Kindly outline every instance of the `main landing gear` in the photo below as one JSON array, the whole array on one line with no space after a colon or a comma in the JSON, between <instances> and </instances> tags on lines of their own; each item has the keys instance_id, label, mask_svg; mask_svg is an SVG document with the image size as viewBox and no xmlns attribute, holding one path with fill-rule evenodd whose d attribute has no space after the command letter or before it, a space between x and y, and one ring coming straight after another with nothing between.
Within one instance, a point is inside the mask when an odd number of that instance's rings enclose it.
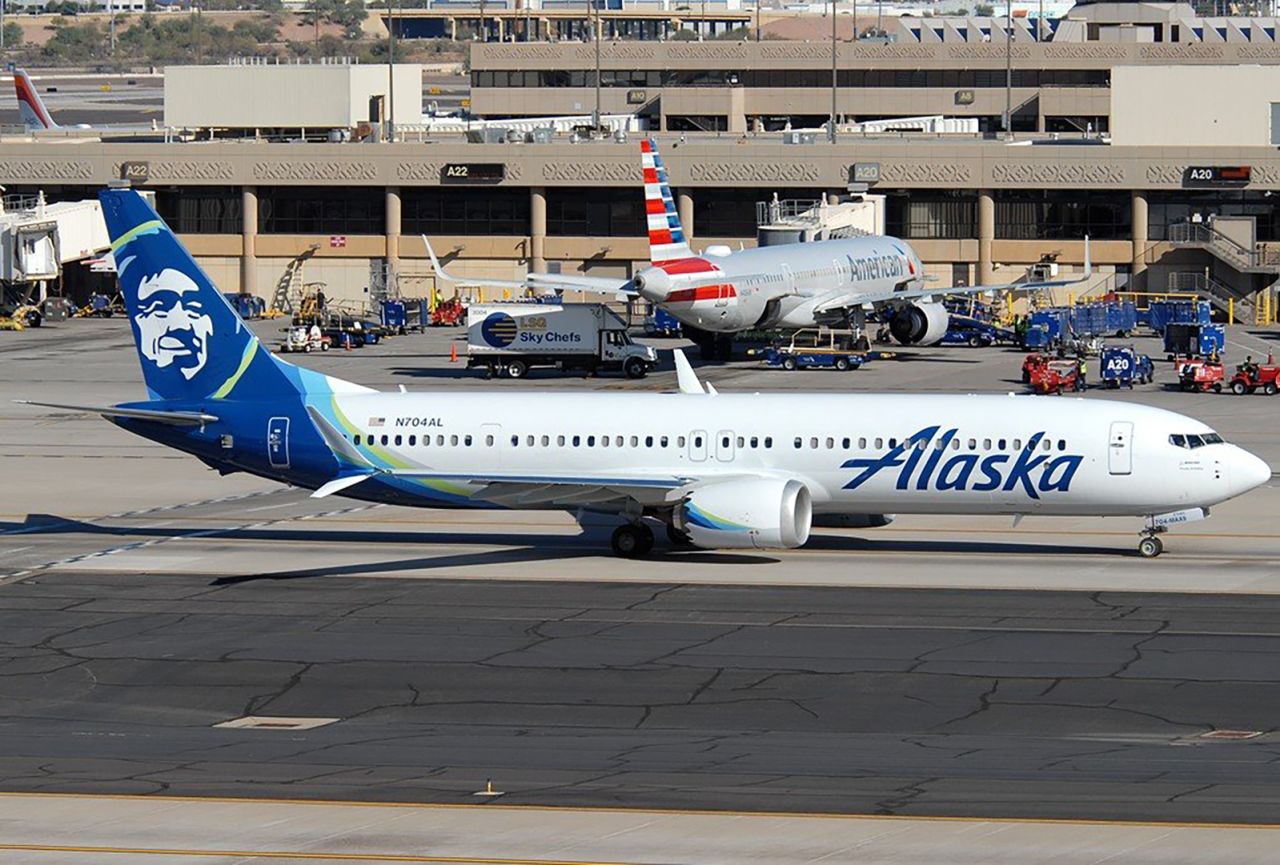
<instances>
[{"instance_id":1,"label":"main landing gear","mask_svg":"<svg viewBox=\"0 0 1280 865\"><path fill-rule=\"evenodd\" d=\"M611 548L615 555L626 558L642 558L646 556L652 551L655 541L653 532L647 525L638 522L624 524L615 529L611 538Z\"/></svg>"},{"instance_id":2,"label":"main landing gear","mask_svg":"<svg viewBox=\"0 0 1280 865\"><path fill-rule=\"evenodd\" d=\"M1147 527L1141 532L1141 538L1138 545L1138 554L1144 558L1155 558L1163 552L1163 543L1159 535L1167 531L1167 527L1154 524L1154 520L1149 519Z\"/></svg>"}]
</instances>

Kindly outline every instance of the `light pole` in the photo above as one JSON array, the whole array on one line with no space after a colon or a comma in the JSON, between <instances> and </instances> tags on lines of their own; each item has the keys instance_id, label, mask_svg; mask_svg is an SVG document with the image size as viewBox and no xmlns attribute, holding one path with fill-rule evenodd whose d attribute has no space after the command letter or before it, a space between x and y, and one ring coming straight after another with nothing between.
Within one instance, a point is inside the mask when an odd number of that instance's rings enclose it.
<instances>
[{"instance_id":1,"label":"light pole","mask_svg":"<svg viewBox=\"0 0 1280 865\"><path fill-rule=\"evenodd\" d=\"M1006 9L1006 26L1005 30L1006 40L1006 108L1004 126L1007 139L1012 139L1012 97L1011 93L1012 83L1012 11L1011 0L1007 0Z\"/></svg>"},{"instance_id":2,"label":"light pole","mask_svg":"<svg viewBox=\"0 0 1280 865\"><path fill-rule=\"evenodd\" d=\"M836 144L837 136L836 128L838 107L837 98L837 35L836 12L837 0L832 0L831 7L831 59L832 63L831 74L831 112L829 126L829 140L832 144Z\"/></svg>"},{"instance_id":3,"label":"light pole","mask_svg":"<svg viewBox=\"0 0 1280 865\"><path fill-rule=\"evenodd\" d=\"M395 52L395 17L393 11L393 6L389 1L388 6L388 102L386 109L386 140L392 144L395 140L394 115L394 74Z\"/></svg>"},{"instance_id":4,"label":"light pole","mask_svg":"<svg viewBox=\"0 0 1280 865\"><path fill-rule=\"evenodd\" d=\"M595 21L593 38L595 45L595 101L593 115L593 128L598 131L601 123L601 48L600 44L602 35L600 13L600 4L604 0L592 0Z\"/></svg>"}]
</instances>

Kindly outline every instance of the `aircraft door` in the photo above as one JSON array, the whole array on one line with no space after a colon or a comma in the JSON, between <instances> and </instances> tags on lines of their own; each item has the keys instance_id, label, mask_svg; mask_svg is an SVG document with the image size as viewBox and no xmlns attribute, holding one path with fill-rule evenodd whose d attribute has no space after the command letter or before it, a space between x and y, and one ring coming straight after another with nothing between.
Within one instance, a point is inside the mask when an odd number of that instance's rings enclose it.
<instances>
[{"instance_id":1,"label":"aircraft door","mask_svg":"<svg viewBox=\"0 0 1280 865\"><path fill-rule=\"evenodd\" d=\"M707 456L707 435L705 431L699 430L690 431L689 438L688 456L690 460L696 462L701 462L706 460Z\"/></svg>"},{"instance_id":2,"label":"aircraft door","mask_svg":"<svg viewBox=\"0 0 1280 865\"><path fill-rule=\"evenodd\" d=\"M1133 422L1118 422L1111 423L1108 451L1108 462L1109 470L1112 475L1127 475L1132 473L1132 450Z\"/></svg>"},{"instance_id":3,"label":"aircraft door","mask_svg":"<svg viewBox=\"0 0 1280 865\"><path fill-rule=\"evenodd\" d=\"M270 467L289 469L290 464L288 440L289 422L289 417L273 417L268 421L267 438L267 448Z\"/></svg>"},{"instance_id":4,"label":"aircraft door","mask_svg":"<svg viewBox=\"0 0 1280 865\"><path fill-rule=\"evenodd\" d=\"M721 430L716 435L716 459L722 462L728 462L733 460L735 455L734 438L733 432L729 430Z\"/></svg>"},{"instance_id":5,"label":"aircraft door","mask_svg":"<svg viewBox=\"0 0 1280 865\"><path fill-rule=\"evenodd\" d=\"M479 441L482 448L492 456L492 466L497 467L501 466L503 461L502 457L504 447L501 424L493 423L481 424Z\"/></svg>"}]
</instances>

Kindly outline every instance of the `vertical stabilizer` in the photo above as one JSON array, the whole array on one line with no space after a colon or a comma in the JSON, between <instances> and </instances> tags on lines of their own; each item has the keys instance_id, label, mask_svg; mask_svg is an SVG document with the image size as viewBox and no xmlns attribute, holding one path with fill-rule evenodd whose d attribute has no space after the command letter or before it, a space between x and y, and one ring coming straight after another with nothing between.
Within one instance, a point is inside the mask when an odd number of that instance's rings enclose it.
<instances>
[{"instance_id":1,"label":"vertical stabilizer","mask_svg":"<svg viewBox=\"0 0 1280 865\"><path fill-rule=\"evenodd\" d=\"M25 70L16 68L13 73L16 95L20 112L25 128L28 132L58 129L59 125L53 120Z\"/></svg>"},{"instance_id":2,"label":"vertical stabilizer","mask_svg":"<svg viewBox=\"0 0 1280 865\"><path fill-rule=\"evenodd\" d=\"M147 388L153 400L198 401L227 398L269 400L332 390L334 384L345 384L276 359L259 341L150 205L135 190L112 188L99 194L118 274L119 284L133 332Z\"/></svg>"},{"instance_id":3,"label":"vertical stabilizer","mask_svg":"<svg viewBox=\"0 0 1280 865\"><path fill-rule=\"evenodd\" d=\"M641 142L641 149L646 209L651 263L658 264L667 261L693 257L693 253L687 243L686 238L670 188L666 170L654 140L644 138Z\"/></svg>"}]
</instances>

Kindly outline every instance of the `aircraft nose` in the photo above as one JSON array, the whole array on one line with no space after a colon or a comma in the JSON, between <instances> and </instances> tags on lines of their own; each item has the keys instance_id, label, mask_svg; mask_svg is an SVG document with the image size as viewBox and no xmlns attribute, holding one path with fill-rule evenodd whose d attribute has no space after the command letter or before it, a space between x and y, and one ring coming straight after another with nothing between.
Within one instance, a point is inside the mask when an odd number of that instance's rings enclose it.
<instances>
[{"instance_id":1,"label":"aircraft nose","mask_svg":"<svg viewBox=\"0 0 1280 865\"><path fill-rule=\"evenodd\" d=\"M1272 477L1272 472L1270 467L1266 462L1255 455L1242 449L1237 449L1238 453L1231 466L1231 479L1238 490L1238 494L1254 489L1270 481Z\"/></svg>"}]
</instances>

